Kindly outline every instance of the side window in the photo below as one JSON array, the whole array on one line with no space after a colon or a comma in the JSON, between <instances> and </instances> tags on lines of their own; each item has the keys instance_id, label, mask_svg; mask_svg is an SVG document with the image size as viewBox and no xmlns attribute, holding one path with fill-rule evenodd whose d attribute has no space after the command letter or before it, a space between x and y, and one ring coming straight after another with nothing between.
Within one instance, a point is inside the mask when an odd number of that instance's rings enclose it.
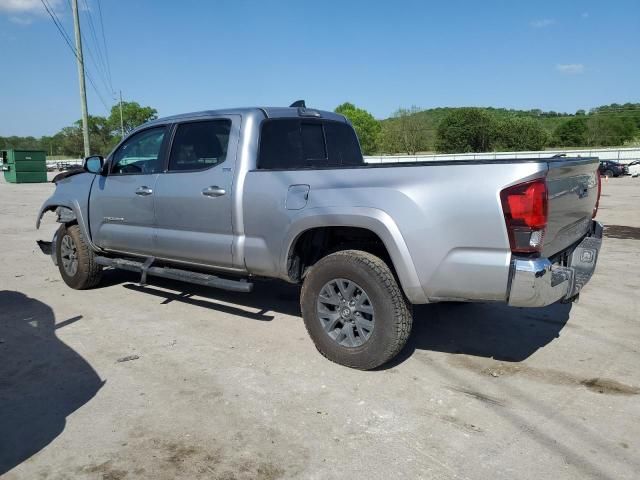
<instances>
[{"instance_id":1,"label":"side window","mask_svg":"<svg viewBox=\"0 0 640 480\"><path fill-rule=\"evenodd\" d=\"M145 130L131 137L124 142L114 154L113 159L112 174L148 174L157 173L163 170L162 159L160 155L162 145L166 131L166 127L159 127Z\"/></svg>"},{"instance_id":2,"label":"side window","mask_svg":"<svg viewBox=\"0 0 640 480\"><path fill-rule=\"evenodd\" d=\"M185 123L178 125L172 146L169 161L169 171L185 171L202 170L219 164L225 161L228 147L231 125L231 121L227 119Z\"/></svg>"}]
</instances>

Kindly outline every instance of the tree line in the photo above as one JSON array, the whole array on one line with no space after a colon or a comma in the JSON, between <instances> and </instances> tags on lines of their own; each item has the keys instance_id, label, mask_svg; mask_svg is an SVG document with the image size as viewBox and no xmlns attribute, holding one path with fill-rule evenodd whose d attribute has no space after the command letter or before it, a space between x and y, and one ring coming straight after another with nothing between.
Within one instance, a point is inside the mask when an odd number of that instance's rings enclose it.
<instances>
[{"instance_id":1,"label":"tree line","mask_svg":"<svg viewBox=\"0 0 640 480\"><path fill-rule=\"evenodd\" d=\"M465 153L470 152L540 150L547 148L622 146L631 142L638 142L640 135L640 104L614 104L598 107L589 111L579 110L574 114L541 111L537 109L525 111L490 108L441 108L422 110L416 107L398 109L390 118L380 121L375 119L369 112L350 103L345 103L336 108L336 112L343 114L349 118L357 131L364 154L385 153L414 154L418 152Z\"/></svg>"},{"instance_id":2,"label":"tree line","mask_svg":"<svg viewBox=\"0 0 640 480\"><path fill-rule=\"evenodd\" d=\"M622 146L631 142L640 142L640 104L629 103L600 106L589 111L579 110L574 114L544 111L537 109L525 111L494 108L439 108L423 110L416 107L398 109L390 118L378 120L368 111L348 102L338 106L335 111L348 117L357 132L364 154L414 154L421 152L463 153L470 152L541 150L546 148ZM50 155L64 155L78 158L82 156L83 146L81 124L79 120L72 125L65 127L53 136L33 137L0 137L0 149L12 148L44 150ZM89 134L92 154L107 155L120 140L122 136L119 105L114 105L107 117L89 116ZM156 109L133 102L122 102L123 127L125 135L138 126L157 117Z\"/></svg>"},{"instance_id":3,"label":"tree line","mask_svg":"<svg viewBox=\"0 0 640 480\"><path fill-rule=\"evenodd\" d=\"M119 104L114 105L107 117L89 115L88 124L91 153L106 156L121 139L123 129L125 135L138 126L157 117L157 110L151 107L143 106L136 102L122 102L122 124ZM59 132L51 136L43 136L38 138L31 136L22 137L18 136L0 137L0 150L9 148L29 150L44 150L49 155L57 155L75 158L81 158L84 153L82 127L82 123L79 119L73 125L62 128Z\"/></svg>"}]
</instances>

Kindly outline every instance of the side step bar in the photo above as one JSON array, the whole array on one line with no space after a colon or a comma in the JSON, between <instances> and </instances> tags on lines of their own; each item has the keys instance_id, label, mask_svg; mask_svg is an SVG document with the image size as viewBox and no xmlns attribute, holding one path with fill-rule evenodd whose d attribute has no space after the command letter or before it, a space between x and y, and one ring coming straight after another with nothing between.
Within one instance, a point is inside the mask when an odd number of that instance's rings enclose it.
<instances>
[{"instance_id":1,"label":"side step bar","mask_svg":"<svg viewBox=\"0 0 640 480\"><path fill-rule=\"evenodd\" d=\"M111 258L100 256L96 256L95 261L100 265L141 273L142 275L140 282L143 286L146 282L146 276L149 275L211 287L232 291L246 293L252 292L253 284L244 279L238 280L224 279L213 275L167 267L155 267L151 265L155 259L151 257L144 262L140 262L118 258Z\"/></svg>"}]
</instances>

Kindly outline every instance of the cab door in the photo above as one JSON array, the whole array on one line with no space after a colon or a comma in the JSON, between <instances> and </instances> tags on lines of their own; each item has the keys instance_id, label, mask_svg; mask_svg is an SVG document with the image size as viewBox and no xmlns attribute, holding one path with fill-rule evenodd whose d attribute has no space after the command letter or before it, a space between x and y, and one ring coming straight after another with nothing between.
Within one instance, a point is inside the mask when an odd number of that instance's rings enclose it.
<instances>
[{"instance_id":1,"label":"cab door","mask_svg":"<svg viewBox=\"0 0 640 480\"><path fill-rule=\"evenodd\" d=\"M136 133L122 143L112 156L108 175L98 177L91 191L89 210L89 217L92 236L95 243L104 249L126 253L146 255L154 255L155 191L158 177L163 168L166 147L168 140L168 127L159 125Z\"/></svg>"},{"instance_id":2,"label":"cab door","mask_svg":"<svg viewBox=\"0 0 640 480\"><path fill-rule=\"evenodd\" d=\"M233 255L232 248L234 234L232 220L233 199L232 192L241 117L237 114L185 122L177 124L170 149L166 171L160 175L156 184L155 206L156 216L156 257L203 265L228 268L233 268Z\"/></svg>"}]
</instances>

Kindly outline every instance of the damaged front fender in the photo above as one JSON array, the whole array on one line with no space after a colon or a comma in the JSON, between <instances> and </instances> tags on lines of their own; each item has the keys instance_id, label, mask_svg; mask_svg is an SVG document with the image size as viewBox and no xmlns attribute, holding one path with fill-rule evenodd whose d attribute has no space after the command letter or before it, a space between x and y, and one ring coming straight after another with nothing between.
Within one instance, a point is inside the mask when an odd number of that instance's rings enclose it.
<instances>
[{"instance_id":1,"label":"damaged front fender","mask_svg":"<svg viewBox=\"0 0 640 480\"><path fill-rule=\"evenodd\" d=\"M53 194L44 202L39 211L36 222L36 229L40 228L42 218L46 212L55 211L57 216L57 221L62 224L77 223L83 235L91 247L97 251L101 250L93 244L88 223L89 214L88 210L89 200L92 184L96 176L88 173L81 173L59 180L56 184L56 189ZM53 248L53 256L55 256L55 248Z\"/></svg>"}]
</instances>

